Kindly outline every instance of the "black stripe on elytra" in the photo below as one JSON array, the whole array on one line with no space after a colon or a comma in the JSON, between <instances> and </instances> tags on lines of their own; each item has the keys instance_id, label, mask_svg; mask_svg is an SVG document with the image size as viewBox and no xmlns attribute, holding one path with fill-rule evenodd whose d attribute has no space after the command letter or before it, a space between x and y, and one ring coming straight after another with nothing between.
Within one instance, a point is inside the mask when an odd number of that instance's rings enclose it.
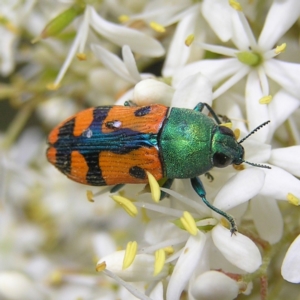
<instances>
[{"instance_id":1,"label":"black stripe on elytra","mask_svg":"<svg viewBox=\"0 0 300 300\"><path fill-rule=\"evenodd\" d=\"M138 166L134 166L129 169L129 174L133 177L140 179L145 179L146 177L146 173L144 169Z\"/></svg>"},{"instance_id":2,"label":"black stripe on elytra","mask_svg":"<svg viewBox=\"0 0 300 300\"><path fill-rule=\"evenodd\" d=\"M136 110L134 113L135 116L138 117L144 116L150 113L151 111L151 107L149 106L143 106L145 107L141 107L141 108Z\"/></svg>"},{"instance_id":3,"label":"black stripe on elytra","mask_svg":"<svg viewBox=\"0 0 300 300\"><path fill-rule=\"evenodd\" d=\"M79 150L84 157L86 162L88 166L88 171L86 176L86 180L88 184L95 185L107 185L102 175L101 169L99 165L99 156L101 152L98 150L96 144L92 152L88 151L88 152L84 151L83 149ZM96 107L93 112L93 120L89 128L92 131L93 135L96 134L101 135L102 131L101 130L103 122L106 118L111 107ZM85 144L89 142L88 137L82 137L80 140ZM95 139L92 140L95 141Z\"/></svg>"},{"instance_id":4,"label":"black stripe on elytra","mask_svg":"<svg viewBox=\"0 0 300 300\"><path fill-rule=\"evenodd\" d=\"M57 141L54 145L57 151L56 154L56 167L64 173L66 174L70 174L71 170L71 156L72 148L73 134L75 123L75 118L72 118L72 119L66 122L63 126L59 128L58 138Z\"/></svg>"},{"instance_id":5,"label":"black stripe on elytra","mask_svg":"<svg viewBox=\"0 0 300 300\"><path fill-rule=\"evenodd\" d=\"M57 142L52 145L57 149L56 162L56 167L66 174L71 174L71 155L72 151L78 151L84 158L88 167L88 170L86 178L87 183L91 185L106 185L104 178L102 176L101 168L99 165L99 156L102 151L109 151L118 154L125 154L142 147L150 148L157 145L157 134L151 134L141 133L128 128L116 128L113 132L107 133L103 133L101 129L104 121L107 117L109 110L112 108L107 106L105 107L95 107L93 113L93 120L84 133L80 136L75 136L73 135L75 125L76 117L75 117L67 122L59 128L58 138ZM146 175L143 169L139 170L134 167L132 170L131 175L137 178L146 178ZM138 116L146 115L149 107L144 107L135 112L139 111ZM89 134L86 134L87 130Z\"/></svg>"}]
</instances>

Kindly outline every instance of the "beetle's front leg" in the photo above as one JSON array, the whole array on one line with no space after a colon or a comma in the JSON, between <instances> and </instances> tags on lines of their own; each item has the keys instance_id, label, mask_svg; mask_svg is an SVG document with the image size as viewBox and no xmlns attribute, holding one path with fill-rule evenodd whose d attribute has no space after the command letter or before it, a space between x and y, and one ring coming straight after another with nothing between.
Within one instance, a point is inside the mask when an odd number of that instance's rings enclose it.
<instances>
[{"instance_id":1,"label":"beetle's front leg","mask_svg":"<svg viewBox=\"0 0 300 300\"><path fill-rule=\"evenodd\" d=\"M128 100L124 102L124 106L133 107L139 106L135 103L135 102L131 100Z\"/></svg>"},{"instance_id":2,"label":"beetle's front leg","mask_svg":"<svg viewBox=\"0 0 300 300\"><path fill-rule=\"evenodd\" d=\"M237 231L237 227L233 217L225 212L212 205L206 198L206 193L203 185L201 181L198 177L193 177L195 178L191 178L191 182L192 186L196 193L200 196L202 200L208 207L222 216L226 219L227 219L230 224L230 230L231 234L233 234Z\"/></svg>"},{"instance_id":3,"label":"beetle's front leg","mask_svg":"<svg viewBox=\"0 0 300 300\"><path fill-rule=\"evenodd\" d=\"M174 179L166 178L164 178L158 181L158 182L160 186L164 188L169 188L167 189L171 188L171 187L173 183ZM166 192L162 191L161 192L160 201L164 199L164 198L169 196Z\"/></svg>"},{"instance_id":4,"label":"beetle's front leg","mask_svg":"<svg viewBox=\"0 0 300 300\"><path fill-rule=\"evenodd\" d=\"M194 110L200 112L205 108L203 107L206 107L216 122L217 124L221 124L222 123L217 115L214 111L211 106L206 103L199 102L195 107Z\"/></svg>"},{"instance_id":5,"label":"beetle's front leg","mask_svg":"<svg viewBox=\"0 0 300 300\"><path fill-rule=\"evenodd\" d=\"M119 191L121 188L125 186L125 184L118 184L114 186L113 186L110 191L110 193L114 193Z\"/></svg>"}]
</instances>

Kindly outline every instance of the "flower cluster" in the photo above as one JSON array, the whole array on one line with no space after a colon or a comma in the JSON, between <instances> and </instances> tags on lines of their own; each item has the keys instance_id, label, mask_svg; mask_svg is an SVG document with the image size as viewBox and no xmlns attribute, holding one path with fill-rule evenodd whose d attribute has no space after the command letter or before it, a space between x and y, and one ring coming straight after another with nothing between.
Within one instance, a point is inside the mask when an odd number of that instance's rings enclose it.
<instances>
[{"instance_id":1,"label":"flower cluster","mask_svg":"<svg viewBox=\"0 0 300 300\"><path fill-rule=\"evenodd\" d=\"M295 298L299 291L289 283L300 283L300 232L299 216L300 194L300 81L299 34L300 2L296 0L249 1L221 0L131 1L41 0L5 0L0 2L0 96L1 100L0 141L0 299L151 299L155 300L198 299L238 299L240 294L247 295L248 299ZM61 174L45 160L46 136L55 125L82 109L93 106L122 105L129 100L140 106L158 103L171 107L194 109L200 101L211 106L224 126L232 128L236 139L245 149L244 164L212 169L199 176L207 193L201 198L192 187L190 178L157 182L151 173L147 173L149 185L131 184L111 191L111 187L89 187L72 182ZM232 215L239 231L233 234L229 222ZM258 130L254 129L267 121L271 123ZM201 112L214 118L206 108Z\"/></svg>"}]
</instances>

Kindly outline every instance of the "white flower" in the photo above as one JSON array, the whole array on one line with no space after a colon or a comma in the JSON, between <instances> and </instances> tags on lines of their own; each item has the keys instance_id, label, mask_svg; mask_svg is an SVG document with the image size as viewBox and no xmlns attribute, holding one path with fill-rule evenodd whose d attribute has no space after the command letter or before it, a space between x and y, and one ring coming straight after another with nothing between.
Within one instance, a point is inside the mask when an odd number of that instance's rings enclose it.
<instances>
[{"instance_id":1,"label":"white flower","mask_svg":"<svg viewBox=\"0 0 300 300\"><path fill-rule=\"evenodd\" d=\"M120 250L101 258L97 264L99 265L104 262L106 265L106 269L112 272L124 280L130 282L142 281L146 281L146 282L159 280L166 277L168 274L168 265L166 264L158 275L154 276L154 268L155 256L148 254L137 254L132 264L127 268L123 270L123 262L125 254L125 250Z\"/></svg>"},{"instance_id":2,"label":"white flower","mask_svg":"<svg viewBox=\"0 0 300 300\"><path fill-rule=\"evenodd\" d=\"M256 41L243 13L232 9L231 17L233 29L231 39L238 49L233 49L222 46L211 45L200 43L199 45L204 49L227 56L233 57L224 59L210 60L204 60L189 64L174 75L174 86L183 79L192 74L200 71L212 81L214 86L221 84L213 93L213 99L218 97L247 75L245 95L246 99L247 118L249 123L249 128L254 128L269 119L270 112L268 106L259 103L269 103L271 99L268 77L273 80L287 92L297 98L299 98L300 90L299 80L297 74L300 74L300 65L295 63L285 62L280 61L274 58L285 49L285 45L272 49L277 40L290 28L300 15L300 2L296 0L283 1L274 1L270 9L263 29L257 42ZM258 133L262 142L266 141L267 134ZM222 30L221 23L219 27L215 26L214 30ZM277 18L280 14L281 18Z\"/></svg>"},{"instance_id":3,"label":"white flower","mask_svg":"<svg viewBox=\"0 0 300 300\"><path fill-rule=\"evenodd\" d=\"M91 5L87 5L81 22L77 31L77 34L66 59L54 83L54 87L58 86L77 51L79 56L79 58L85 60L84 49L88 35L90 26L98 33L113 43L120 46L127 44L136 52L143 55L154 57L160 56L164 54L164 50L159 42L139 31L107 21L101 17Z\"/></svg>"},{"instance_id":4,"label":"white flower","mask_svg":"<svg viewBox=\"0 0 300 300\"><path fill-rule=\"evenodd\" d=\"M4 76L9 75L13 70L15 66L16 60L16 54L17 50L16 47L19 40L20 30L23 30L27 25L28 17L31 13L35 4L36 0L31 0L21 1L18 0L14 1L1 1L0 6L1 15L0 38L0 73Z\"/></svg>"},{"instance_id":5,"label":"white flower","mask_svg":"<svg viewBox=\"0 0 300 300\"><path fill-rule=\"evenodd\" d=\"M300 283L300 271L299 267L300 261L300 254L299 256L300 250L300 234L294 241L289 248L286 254L281 268L281 272L284 279L290 282L295 283Z\"/></svg>"},{"instance_id":6,"label":"white flower","mask_svg":"<svg viewBox=\"0 0 300 300\"><path fill-rule=\"evenodd\" d=\"M220 272L214 271L209 271L200 275L191 282L189 292L194 298L195 300L200 299L212 300L216 299L229 300L235 299L238 295L239 291L239 286L237 282L226 275Z\"/></svg>"},{"instance_id":7,"label":"white flower","mask_svg":"<svg viewBox=\"0 0 300 300\"><path fill-rule=\"evenodd\" d=\"M13 271L3 271L3 269L0 273L0 294L1 298L4 297L3 299L19 300L26 299L31 300L40 299L41 296L37 288L31 280L25 275L19 272Z\"/></svg>"}]
</instances>

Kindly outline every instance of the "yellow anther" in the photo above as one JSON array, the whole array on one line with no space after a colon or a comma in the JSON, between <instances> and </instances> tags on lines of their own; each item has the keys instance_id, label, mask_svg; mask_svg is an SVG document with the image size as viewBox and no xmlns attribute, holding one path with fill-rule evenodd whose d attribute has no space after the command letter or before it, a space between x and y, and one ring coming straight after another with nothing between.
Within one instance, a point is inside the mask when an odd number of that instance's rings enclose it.
<instances>
[{"instance_id":1,"label":"yellow anther","mask_svg":"<svg viewBox=\"0 0 300 300\"><path fill-rule=\"evenodd\" d=\"M234 131L234 135L236 140L238 140L240 136L240 131L237 127Z\"/></svg>"},{"instance_id":2,"label":"yellow anther","mask_svg":"<svg viewBox=\"0 0 300 300\"><path fill-rule=\"evenodd\" d=\"M111 195L110 197L124 209L131 217L135 217L137 215L138 211L136 206L127 198L120 195Z\"/></svg>"},{"instance_id":3,"label":"yellow anther","mask_svg":"<svg viewBox=\"0 0 300 300\"><path fill-rule=\"evenodd\" d=\"M147 170L147 174L149 182L151 193L153 201L158 202L159 202L161 194L160 187L157 181L153 175L149 172Z\"/></svg>"},{"instance_id":4,"label":"yellow anther","mask_svg":"<svg viewBox=\"0 0 300 300\"><path fill-rule=\"evenodd\" d=\"M47 84L46 88L49 90L55 91L56 90L61 86L59 84L51 83L49 84Z\"/></svg>"},{"instance_id":5,"label":"yellow anther","mask_svg":"<svg viewBox=\"0 0 300 300\"><path fill-rule=\"evenodd\" d=\"M104 262L98 263L96 266L96 270L97 272L101 272L106 269L106 265L105 260Z\"/></svg>"},{"instance_id":6,"label":"yellow anther","mask_svg":"<svg viewBox=\"0 0 300 300\"><path fill-rule=\"evenodd\" d=\"M57 270L53 271L50 275L50 279L49 277L50 284L54 285L58 285L62 283L62 280L63 276L61 271Z\"/></svg>"},{"instance_id":7,"label":"yellow anther","mask_svg":"<svg viewBox=\"0 0 300 300\"><path fill-rule=\"evenodd\" d=\"M87 190L86 193L87 198L89 202L94 202L94 198L93 200L94 195L92 191L91 190Z\"/></svg>"},{"instance_id":8,"label":"yellow anther","mask_svg":"<svg viewBox=\"0 0 300 300\"><path fill-rule=\"evenodd\" d=\"M189 47L193 42L194 40L194 36L195 38L194 34L190 34L186 39L185 41L185 45Z\"/></svg>"},{"instance_id":9,"label":"yellow anther","mask_svg":"<svg viewBox=\"0 0 300 300\"><path fill-rule=\"evenodd\" d=\"M287 198L288 202L296 206L299 206L300 204L300 199L291 193L288 193Z\"/></svg>"},{"instance_id":10,"label":"yellow anther","mask_svg":"<svg viewBox=\"0 0 300 300\"><path fill-rule=\"evenodd\" d=\"M220 224L224 227L228 229L229 229L229 225L228 221L224 218L221 218L220 220Z\"/></svg>"},{"instance_id":11,"label":"yellow anther","mask_svg":"<svg viewBox=\"0 0 300 300\"><path fill-rule=\"evenodd\" d=\"M83 61L87 59L87 57L85 53L77 53L76 56L80 61Z\"/></svg>"},{"instance_id":12,"label":"yellow anther","mask_svg":"<svg viewBox=\"0 0 300 300\"><path fill-rule=\"evenodd\" d=\"M184 228L192 235L196 235L198 230L194 219L189 212L185 211L184 211L183 215L180 219L181 222Z\"/></svg>"},{"instance_id":13,"label":"yellow anther","mask_svg":"<svg viewBox=\"0 0 300 300\"><path fill-rule=\"evenodd\" d=\"M160 24L156 22L152 21L151 23L150 21L150 27L157 32L162 33L164 33L166 31L165 27Z\"/></svg>"},{"instance_id":14,"label":"yellow anther","mask_svg":"<svg viewBox=\"0 0 300 300\"><path fill-rule=\"evenodd\" d=\"M232 8L238 11L242 11L242 8L239 2L235 0L229 0L229 3Z\"/></svg>"},{"instance_id":15,"label":"yellow anther","mask_svg":"<svg viewBox=\"0 0 300 300\"><path fill-rule=\"evenodd\" d=\"M10 22L6 23L6 28L10 31L15 34L18 34L19 32L18 28L13 24L13 23Z\"/></svg>"},{"instance_id":16,"label":"yellow anther","mask_svg":"<svg viewBox=\"0 0 300 300\"><path fill-rule=\"evenodd\" d=\"M224 126L231 129L232 127L232 123L230 122L226 122L228 123L223 123L219 126Z\"/></svg>"},{"instance_id":17,"label":"yellow anther","mask_svg":"<svg viewBox=\"0 0 300 300\"><path fill-rule=\"evenodd\" d=\"M124 23L130 20L130 17L127 15L123 15L125 14L121 15L118 17L120 23Z\"/></svg>"},{"instance_id":18,"label":"yellow anther","mask_svg":"<svg viewBox=\"0 0 300 300\"><path fill-rule=\"evenodd\" d=\"M245 168L243 164L238 165L234 164L232 165L235 170L240 171L244 170Z\"/></svg>"},{"instance_id":19,"label":"yellow anther","mask_svg":"<svg viewBox=\"0 0 300 300\"><path fill-rule=\"evenodd\" d=\"M271 95L268 95L263 97L259 100L260 105L261 104L269 104L272 100L272 96Z\"/></svg>"},{"instance_id":20,"label":"yellow anther","mask_svg":"<svg viewBox=\"0 0 300 300\"><path fill-rule=\"evenodd\" d=\"M122 270L123 268L123 270L129 267L133 262L136 256L138 246L136 241L132 241L134 242L128 242L126 248L124 257L123 262Z\"/></svg>"},{"instance_id":21,"label":"yellow anther","mask_svg":"<svg viewBox=\"0 0 300 300\"><path fill-rule=\"evenodd\" d=\"M171 246L170 246L163 248L163 249L167 255L170 255L174 253L174 248Z\"/></svg>"},{"instance_id":22,"label":"yellow anther","mask_svg":"<svg viewBox=\"0 0 300 300\"><path fill-rule=\"evenodd\" d=\"M287 46L287 45L288 44L284 43L280 45L275 48L275 52L276 54L280 54L280 53L284 52Z\"/></svg>"},{"instance_id":23,"label":"yellow anther","mask_svg":"<svg viewBox=\"0 0 300 300\"><path fill-rule=\"evenodd\" d=\"M153 275L155 276L159 274L162 270L165 263L165 253L164 249L160 249L155 252L155 260L154 271Z\"/></svg>"}]
</instances>

